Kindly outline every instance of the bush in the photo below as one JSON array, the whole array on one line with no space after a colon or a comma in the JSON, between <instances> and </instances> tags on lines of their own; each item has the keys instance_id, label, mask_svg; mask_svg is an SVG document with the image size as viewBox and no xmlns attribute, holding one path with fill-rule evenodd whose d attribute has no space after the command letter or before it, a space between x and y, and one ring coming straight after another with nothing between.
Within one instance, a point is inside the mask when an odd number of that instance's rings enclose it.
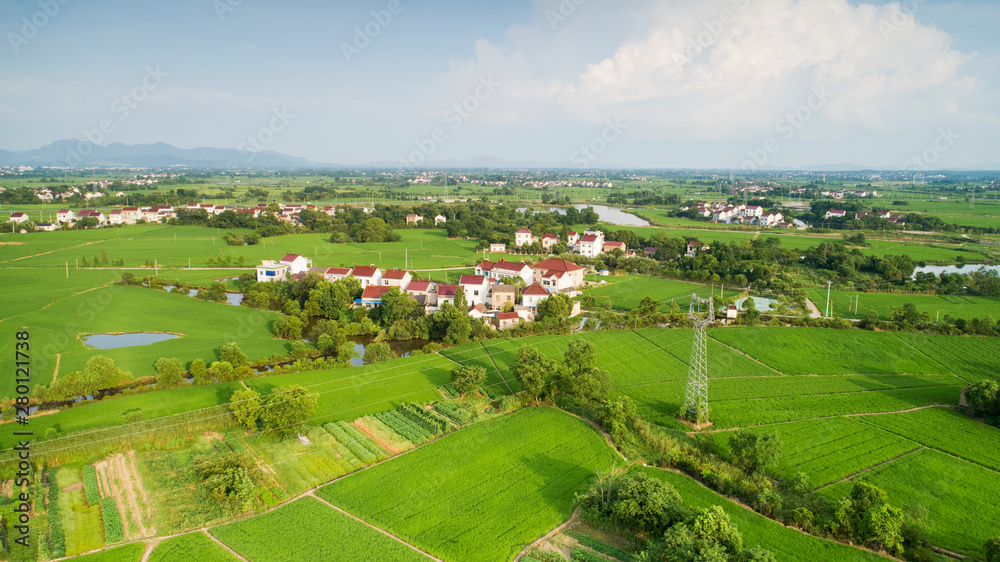
<instances>
[{"instance_id":1,"label":"bush","mask_svg":"<svg viewBox=\"0 0 1000 562\"><path fill-rule=\"evenodd\" d=\"M468 421L471 417L471 413L453 402L439 402L434 405L434 410L447 417L458 424L462 424Z\"/></svg>"}]
</instances>

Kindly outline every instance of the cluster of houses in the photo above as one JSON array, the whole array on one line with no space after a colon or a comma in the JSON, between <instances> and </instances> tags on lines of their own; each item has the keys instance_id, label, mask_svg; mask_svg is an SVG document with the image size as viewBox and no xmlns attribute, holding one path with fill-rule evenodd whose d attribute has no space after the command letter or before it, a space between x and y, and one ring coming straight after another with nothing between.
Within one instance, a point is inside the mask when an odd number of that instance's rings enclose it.
<instances>
[{"instance_id":1,"label":"cluster of houses","mask_svg":"<svg viewBox=\"0 0 1000 562\"><path fill-rule=\"evenodd\" d=\"M901 225L905 224L905 215L900 213L894 213L887 211L881 212L862 212L854 213L854 219L859 220L868 216L876 217L892 223ZM826 212L824 216L825 219L837 218L838 219L847 219L849 214L846 210L835 210L831 209Z\"/></svg>"},{"instance_id":2,"label":"cluster of houses","mask_svg":"<svg viewBox=\"0 0 1000 562\"><path fill-rule=\"evenodd\" d=\"M566 243L569 251L592 259L602 254L609 253L616 249L621 250L628 258L636 255L635 250L628 249L624 242L606 241L603 231L597 230L588 230L581 234L573 231L568 231ZM519 250L538 241L544 251L550 252L561 240L560 236L553 234L544 234L540 237L536 236L528 228L522 228L515 233L515 245ZM491 252L504 252L507 248L502 244L491 244Z\"/></svg>"},{"instance_id":3,"label":"cluster of houses","mask_svg":"<svg viewBox=\"0 0 1000 562\"><path fill-rule=\"evenodd\" d=\"M822 190L820 194L824 197L829 197L835 199L842 199L849 195L861 198L872 197L877 197L878 195L876 191L872 190L845 190L841 189L836 191Z\"/></svg>"},{"instance_id":4,"label":"cluster of houses","mask_svg":"<svg viewBox=\"0 0 1000 562\"><path fill-rule=\"evenodd\" d=\"M681 206L680 211L691 211L700 216L708 218L713 222L717 223L750 225L779 228L791 228L791 224L784 221L782 213L771 212L765 213L761 206L740 204L736 205L725 203L709 203L703 202L690 206Z\"/></svg>"},{"instance_id":5,"label":"cluster of houses","mask_svg":"<svg viewBox=\"0 0 1000 562\"><path fill-rule=\"evenodd\" d=\"M424 220L424 216L415 214L408 214L406 217L406 225L417 225ZM447 222L447 218L439 213L433 218L435 226Z\"/></svg>"},{"instance_id":6,"label":"cluster of houses","mask_svg":"<svg viewBox=\"0 0 1000 562\"><path fill-rule=\"evenodd\" d=\"M409 271L397 269L383 270L373 265L348 267L314 267L310 259L294 254L288 254L277 260L265 260L257 268L257 282L282 281L300 279L313 272L321 274L331 282L351 276L359 281L363 289L361 297L355 301L354 306L372 309L381 306L383 294L395 288L424 307L426 313L437 312L445 302L453 305L459 288L464 292L469 316L499 330L508 329L523 320L532 320L537 314L538 304L553 294L564 293L573 297L584 282L584 268L568 261L552 258L534 264L507 262L503 260L496 262L484 261L477 265L474 274L462 275L457 284L446 284L414 279ZM501 283L504 279L517 277L524 281L524 287L519 300L517 284ZM579 303L575 303L571 316L579 314Z\"/></svg>"}]
</instances>

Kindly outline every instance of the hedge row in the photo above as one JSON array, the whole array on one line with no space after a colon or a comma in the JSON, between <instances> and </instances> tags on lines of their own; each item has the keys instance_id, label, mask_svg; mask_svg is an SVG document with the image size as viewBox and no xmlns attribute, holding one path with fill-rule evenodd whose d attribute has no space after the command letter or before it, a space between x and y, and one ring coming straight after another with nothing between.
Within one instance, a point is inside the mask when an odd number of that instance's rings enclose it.
<instances>
[{"instance_id":1,"label":"hedge row","mask_svg":"<svg viewBox=\"0 0 1000 562\"><path fill-rule=\"evenodd\" d=\"M93 465L85 465L83 468L83 481L88 505L93 506L99 505L101 501L97 478L96 471Z\"/></svg>"},{"instance_id":2,"label":"hedge row","mask_svg":"<svg viewBox=\"0 0 1000 562\"><path fill-rule=\"evenodd\" d=\"M104 524L106 542L109 543L119 542L124 540L124 532L121 517L114 499L109 497L100 501L102 517Z\"/></svg>"},{"instance_id":3,"label":"hedge row","mask_svg":"<svg viewBox=\"0 0 1000 562\"><path fill-rule=\"evenodd\" d=\"M409 403L405 403L399 407L398 411L403 415L422 428L433 435L438 435L447 431L449 425L447 421L437 416L435 416L419 405Z\"/></svg>"},{"instance_id":4,"label":"hedge row","mask_svg":"<svg viewBox=\"0 0 1000 562\"><path fill-rule=\"evenodd\" d=\"M62 526L60 509L58 501L60 489L56 481L54 473L50 472L46 474L49 489L47 510L49 526L49 544L50 556L53 558L59 558L65 556L65 534Z\"/></svg>"},{"instance_id":5,"label":"hedge row","mask_svg":"<svg viewBox=\"0 0 1000 562\"><path fill-rule=\"evenodd\" d=\"M415 444L421 443L431 438L433 434L425 430L395 410L375 414L376 418L405 439Z\"/></svg>"}]
</instances>

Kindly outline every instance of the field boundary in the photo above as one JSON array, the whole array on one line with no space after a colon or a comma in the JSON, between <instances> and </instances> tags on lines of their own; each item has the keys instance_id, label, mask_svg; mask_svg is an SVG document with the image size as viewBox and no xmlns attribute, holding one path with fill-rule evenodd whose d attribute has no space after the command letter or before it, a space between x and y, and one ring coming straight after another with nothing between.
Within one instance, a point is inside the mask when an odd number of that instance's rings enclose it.
<instances>
[{"instance_id":1,"label":"field boundary","mask_svg":"<svg viewBox=\"0 0 1000 562\"><path fill-rule=\"evenodd\" d=\"M432 555L388 532L350 513L315 494L314 489L307 492L305 495L310 496L318 500L327 506L373 529L423 555L438 562L443 562L442 560Z\"/></svg>"},{"instance_id":2,"label":"field boundary","mask_svg":"<svg viewBox=\"0 0 1000 562\"><path fill-rule=\"evenodd\" d=\"M871 471L879 467L893 462L918 451L930 448L920 443L920 446L890 459L877 463L862 470L849 475L843 478L823 485L814 489L813 492L818 491L842 482L850 481L856 477Z\"/></svg>"},{"instance_id":3,"label":"field boundary","mask_svg":"<svg viewBox=\"0 0 1000 562\"><path fill-rule=\"evenodd\" d=\"M490 359L492 364L511 393L511 396L515 394L506 378L501 370L488 350L483 342L481 340L480 344L484 351Z\"/></svg>"},{"instance_id":4,"label":"field boundary","mask_svg":"<svg viewBox=\"0 0 1000 562\"><path fill-rule=\"evenodd\" d=\"M199 531L207 536L216 543L221 546L240 560L247 562L249 562L249 560L227 545L215 537L204 528Z\"/></svg>"},{"instance_id":5,"label":"field boundary","mask_svg":"<svg viewBox=\"0 0 1000 562\"><path fill-rule=\"evenodd\" d=\"M756 358L715 338L710 334L707 336L712 340L756 362L765 367L774 371L778 373L782 376L788 376L788 375Z\"/></svg>"},{"instance_id":6,"label":"field boundary","mask_svg":"<svg viewBox=\"0 0 1000 562\"><path fill-rule=\"evenodd\" d=\"M911 412L936 407L955 408L951 405L939 404L932 404L903 410L884 412L877 412L850 414L838 414L834 415L767 423L748 426L744 426L704 431L698 433L719 433L749 429L808 421L815 421L842 417L851 418L849 417L872 416L887 415ZM905 439L913 441L910 437Z\"/></svg>"},{"instance_id":7,"label":"field boundary","mask_svg":"<svg viewBox=\"0 0 1000 562\"><path fill-rule=\"evenodd\" d=\"M895 337L914 350L942 368L950 374L970 384L974 382L967 379L952 371L942 363L929 355L901 337L900 337L898 332L893 332L894 337Z\"/></svg>"}]
</instances>

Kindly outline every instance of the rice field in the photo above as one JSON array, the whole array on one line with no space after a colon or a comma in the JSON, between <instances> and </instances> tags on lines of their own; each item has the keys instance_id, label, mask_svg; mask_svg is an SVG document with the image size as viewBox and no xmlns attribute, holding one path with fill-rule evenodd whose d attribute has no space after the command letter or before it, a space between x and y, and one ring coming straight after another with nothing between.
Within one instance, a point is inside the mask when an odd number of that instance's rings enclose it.
<instances>
[{"instance_id":1,"label":"rice field","mask_svg":"<svg viewBox=\"0 0 1000 562\"><path fill-rule=\"evenodd\" d=\"M917 350L965 380L974 382L985 379L1000 380L1000 347L994 338L941 336L912 333L901 333L897 336Z\"/></svg>"},{"instance_id":2,"label":"rice field","mask_svg":"<svg viewBox=\"0 0 1000 562\"><path fill-rule=\"evenodd\" d=\"M875 310L883 320L892 320L892 309L900 308L907 303L913 303L918 311L929 314L932 320L939 316L943 319L947 314L957 319L989 316L1000 317L1000 298L956 295L914 295L866 293L831 291L831 301L833 309L833 315L848 318L864 318L869 310ZM825 289L811 288L806 290L809 298L821 309L825 309L827 294ZM857 298L857 313L854 312L854 303Z\"/></svg>"},{"instance_id":3,"label":"rice field","mask_svg":"<svg viewBox=\"0 0 1000 562\"><path fill-rule=\"evenodd\" d=\"M528 544L568 518L573 508L573 493L584 490L595 469L609 467L615 455L594 428L568 414L549 408L530 408L484 424L475 425L431 443L411 453L341 479L316 491L319 496L434 555L449 560L510 560Z\"/></svg>"},{"instance_id":4,"label":"rice field","mask_svg":"<svg viewBox=\"0 0 1000 562\"><path fill-rule=\"evenodd\" d=\"M149 562L186 562L190 560L197 560L201 562L235 562L239 559L202 532L194 532L167 539L157 544L149 558Z\"/></svg>"}]
</instances>

